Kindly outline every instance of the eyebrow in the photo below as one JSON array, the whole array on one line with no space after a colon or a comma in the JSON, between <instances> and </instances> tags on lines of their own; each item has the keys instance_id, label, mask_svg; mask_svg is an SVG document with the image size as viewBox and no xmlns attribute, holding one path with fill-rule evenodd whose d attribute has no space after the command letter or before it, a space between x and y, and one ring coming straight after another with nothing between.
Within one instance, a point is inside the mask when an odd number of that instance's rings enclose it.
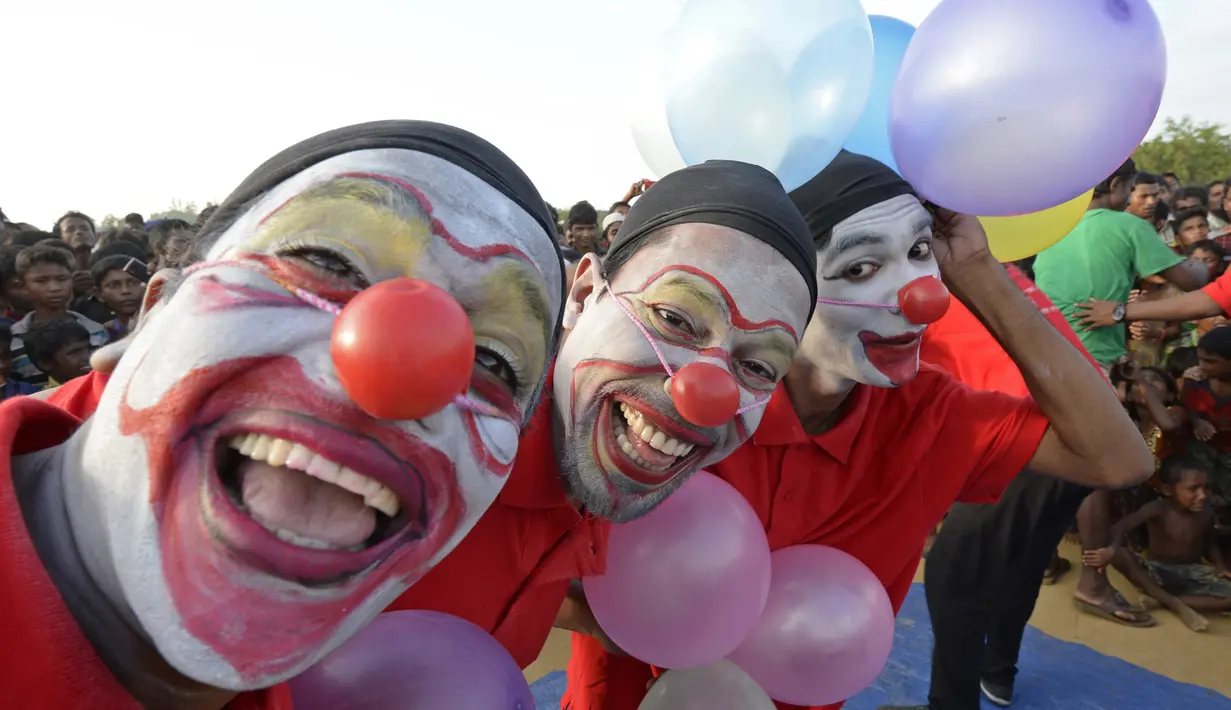
<instances>
[{"instance_id":1,"label":"eyebrow","mask_svg":"<svg viewBox=\"0 0 1231 710\"><path fill-rule=\"evenodd\" d=\"M509 279L522 303L530 309L531 315L539 320L550 337L555 323L548 304L541 291L531 277L523 269L515 267L506 271L505 277Z\"/></svg>"},{"instance_id":2,"label":"eyebrow","mask_svg":"<svg viewBox=\"0 0 1231 710\"><path fill-rule=\"evenodd\" d=\"M871 232L857 232L841 236L835 241L833 249L835 257L845 252L861 246L878 245L884 244L887 240L884 235ZM919 218L913 225L911 231L912 235L931 229L932 221L930 216Z\"/></svg>"}]
</instances>

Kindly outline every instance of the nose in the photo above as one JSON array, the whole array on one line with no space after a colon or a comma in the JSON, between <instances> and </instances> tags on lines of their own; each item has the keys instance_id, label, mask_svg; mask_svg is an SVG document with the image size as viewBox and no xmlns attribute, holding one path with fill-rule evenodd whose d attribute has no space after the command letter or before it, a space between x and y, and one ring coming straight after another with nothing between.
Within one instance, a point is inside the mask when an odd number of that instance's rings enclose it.
<instances>
[{"instance_id":1,"label":"nose","mask_svg":"<svg viewBox=\"0 0 1231 710\"><path fill-rule=\"evenodd\" d=\"M343 308L334 325L331 340L331 355L339 380L350 399L374 417L389 420L410 420L421 419L441 410L468 388L475 357L474 335L465 311L449 293L431 283L402 277L379 283L360 292Z\"/></svg>"},{"instance_id":2,"label":"nose","mask_svg":"<svg viewBox=\"0 0 1231 710\"><path fill-rule=\"evenodd\" d=\"M898 303L903 316L912 323L919 325L927 325L938 321L948 310L951 296L944 284L938 279L932 276L923 276L912 281L901 288L898 294Z\"/></svg>"},{"instance_id":3,"label":"nose","mask_svg":"<svg viewBox=\"0 0 1231 710\"><path fill-rule=\"evenodd\" d=\"M739 389L732 376L726 369L708 362L697 361L680 368L671 379L670 395L677 411L690 423L703 427L715 427L723 425L733 418L739 406Z\"/></svg>"}]
</instances>

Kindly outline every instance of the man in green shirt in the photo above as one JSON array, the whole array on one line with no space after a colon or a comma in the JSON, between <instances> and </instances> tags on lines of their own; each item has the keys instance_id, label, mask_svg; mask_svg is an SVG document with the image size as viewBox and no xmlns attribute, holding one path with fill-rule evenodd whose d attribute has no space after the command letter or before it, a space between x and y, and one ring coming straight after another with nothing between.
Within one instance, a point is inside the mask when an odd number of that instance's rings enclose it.
<instances>
[{"instance_id":1,"label":"man in green shirt","mask_svg":"<svg viewBox=\"0 0 1231 710\"><path fill-rule=\"evenodd\" d=\"M1147 221L1124 211L1129 203L1137 168L1130 158L1112 176L1095 188L1089 210L1075 228L1057 244L1039 254L1034 264L1037 285L1059 308L1073 326L1091 356L1106 368L1126 353L1126 332L1123 322L1108 328L1087 331L1080 325L1081 313L1074 306L1092 299L1124 303L1137 278L1158 274L1185 291L1199 289L1208 279L1208 271L1203 262L1184 259L1164 244Z\"/></svg>"}]
</instances>

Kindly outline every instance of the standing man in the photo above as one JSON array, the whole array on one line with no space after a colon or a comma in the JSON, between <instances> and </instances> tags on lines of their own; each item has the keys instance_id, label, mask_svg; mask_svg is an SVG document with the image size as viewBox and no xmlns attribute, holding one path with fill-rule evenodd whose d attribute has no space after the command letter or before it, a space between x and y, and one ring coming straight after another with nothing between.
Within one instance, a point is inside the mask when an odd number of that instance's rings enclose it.
<instances>
[{"instance_id":1,"label":"standing man","mask_svg":"<svg viewBox=\"0 0 1231 710\"><path fill-rule=\"evenodd\" d=\"M1160 195L1160 178L1156 175L1144 172L1140 172L1135 175L1130 201L1126 211L1144 220L1152 225L1156 218L1156 208L1159 203Z\"/></svg>"},{"instance_id":2,"label":"standing man","mask_svg":"<svg viewBox=\"0 0 1231 710\"><path fill-rule=\"evenodd\" d=\"M1079 353L1057 333L991 255L977 219L940 211L935 222L906 182L882 163L844 151L819 175L791 194L811 229L817 253L819 303L792 368L772 397L753 440L709 470L735 486L762 518L772 550L802 544L827 544L861 559L885 586L896 611L913 581L925 538L955 501L993 502L1021 469L1090 486L1127 486L1144 480L1152 470L1151 454L1113 393ZM1033 400L968 389L938 368L918 363L923 324L906 319L897 297L906 285L939 275L989 329L1021 371ZM593 635L574 634L567 695L562 706L571 710L634 710L643 698L652 670L634 659L613 657Z\"/></svg>"}]
</instances>

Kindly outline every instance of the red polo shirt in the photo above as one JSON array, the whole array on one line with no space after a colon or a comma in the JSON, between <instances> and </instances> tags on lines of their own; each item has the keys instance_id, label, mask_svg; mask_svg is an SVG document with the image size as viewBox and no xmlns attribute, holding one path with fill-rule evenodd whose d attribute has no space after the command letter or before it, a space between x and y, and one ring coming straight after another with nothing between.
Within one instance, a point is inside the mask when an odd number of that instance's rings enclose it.
<instances>
[{"instance_id":1,"label":"red polo shirt","mask_svg":"<svg viewBox=\"0 0 1231 710\"><path fill-rule=\"evenodd\" d=\"M76 413L25 396L0 403L0 628L5 642L0 646L0 693L6 707L48 710L73 710L86 707L98 710L140 710L141 705L128 694L102 662L72 616L44 568L26 528L14 489L10 462L13 457L61 444L81 425ZM282 685L268 690L241 694L227 706L229 710L291 710L290 692ZM83 397L89 413L97 402Z\"/></svg>"},{"instance_id":2,"label":"red polo shirt","mask_svg":"<svg viewBox=\"0 0 1231 710\"><path fill-rule=\"evenodd\" d=\"M1228 269L1225 273L1209 284L1202 288L1202 292L1206 294L1216 302L1223 311L1225 315L1231 316L1231 269Z\"/></svg>"},{"instance_id":3,"label":"red polo shirt","mask_svg":"<svg viewBox=\"0 0 1231 710\"><path fill-rule=\"evenodd\" d=\"M1020 397L1029 397L1029 392L1017 366L977 317L958 300L954 298L945 317L928 327L923 336L920 357L922 361L936 365L954 375L957 380L974 389L997 391ZM1006 270L1015 283L1065 339L1077 349L1103 377L1101 367L1088 353L1066 318L1041 290L1036 287L1020 269L1009 264Z\"/></svg>"},{"instance_id":4,"label":"red polo shirt","mask_svg":"<svg viewBox=\"0 0 1231 710\"><path fill-rule=\"evenodd\" d=\"M995 502L1008 483L1032 458L1049 424L1031 400L966 388L943 370L924 364L916 380L894 390L857 385L845 404L845 413L835 428L816 436L806 435L781 384L776 391L752 440L710 470L739 489L761 518L773 550L800 544L824 544L844 550L863 561L885 585L896 612L907 594L919 561L924 540L954 502ZM574 634L569 669L569 687L561 707L573 710L635 710L643 697L651 669L634 659L610 657L591 637Z\"/></svg>"},{"instance_id":5,"label":"red polo shirt","mask_svg":"<svg viewBox=\"0 0 1231 710\"><path fill-rule=\"evenodd\" d=\"M567 501L556 464L551 428L551 399L545 395L521 438L514 468L504 489L459 546L391 606L390 610L417 609L440 611L471 621L497 638L523 668L534 662L542 649L573 579L602 573L605 569L605 550L610 523L578 511Z\"/></svg>"}]
</instances>

